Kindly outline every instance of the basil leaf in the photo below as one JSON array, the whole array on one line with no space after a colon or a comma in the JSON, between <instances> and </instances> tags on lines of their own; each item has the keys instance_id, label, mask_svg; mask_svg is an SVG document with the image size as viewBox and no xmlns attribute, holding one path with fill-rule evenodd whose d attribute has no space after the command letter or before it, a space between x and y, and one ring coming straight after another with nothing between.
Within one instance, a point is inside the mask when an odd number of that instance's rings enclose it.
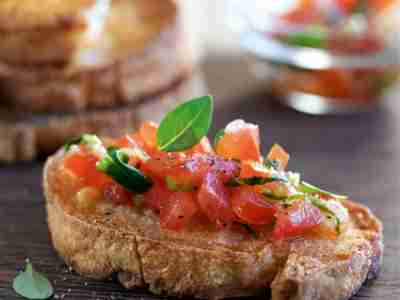
<instances>
[{"instance_id":1,"label":"basil leaf","mask_svg":"<svg viewBox=\"0 0 400 300\"><path fill-rule=\"evenodd\" d=\"M200 142L203 137L207 135L212 122L213 106L213 98L210 96L205 96L203 97L194 99L179 106L173 111L168 113L161 122L157 132L157 143L160 150L167 152L183 151L189 149Z\"/></svg>"},{"instance_id":2,"label":"basil leaf","mask_svg":"<svg viewBox=\"0 0 400 300\"><path fill-rule=\"evenodd\" d=\"M319 194L334 198L340 200L346 200L348 197L344 195L338 195L327 191L322 189L303 181L302 180L298 187L298 190L304 193L313 194Z\"/></svg>"},{"instance_id":3,"label":"basil leaf","mask_svg":"<svg viewBox=\"0 0 400 300\"><path fill-rule=\"evenodd\" d=\"M243 178L233 178L231 179L227 182L224 184L230 187L237 187L241 185L262 185L268 183L277 181L286 182L287 180L286 178L278 176L265 177L261 177L253 176L255 177Z\"/></svg>"},{"instance_id":4,"label":"basil leaf","mask_svg":"<svg viewBox=\"0 0 400 300\"><path fill-rule=\"evenodd\" d=\"M282 39L286 43L290 45L302 47L319 48L326 48L328 40L328 35L327 31L323 28L319 26L311 26L300 32L292 33Z\"/></svg>"},{"instance_id":5,"label":"basil leaf","mask_svg":"<svg viewBox=\"0 0 400 300\"><path fill-rule=\"evenodd\" d=\"M13 288L16 293L25 298L30 299L46 299L50 298L53 294L54 290L51 284L47 278L43 275L35 271L32 265L28 259L26 262L25 270L16 276L13 281Z\"/></svg>"},{"instance_id":6,"label":"basil leaf","mask_svg":"<svg viewBox=\"0 0 400 300\"><path fill-rule=\"evenodd\" d=\"M214 147L216 147L218 143L225 134L225 129L220 129L216 134L214 138L214 143L213 141Z\"/></svg>"},{"instance_id":7,"label":"basil leaf","mask_svg":"<svg viewBox=\"0 0 400 300\"><path fill-rule=\"evenodd\" d=\"M135 167L128 164L129 156L124 152L113 147L109 147L106 154L102 160L97 163L97 169L103 172L114 179L117 182L129 190L136 193L143 193L149 190L153 183L151 179L143 174L140 170L136 169Z\"/></svg>"}]
</instances>

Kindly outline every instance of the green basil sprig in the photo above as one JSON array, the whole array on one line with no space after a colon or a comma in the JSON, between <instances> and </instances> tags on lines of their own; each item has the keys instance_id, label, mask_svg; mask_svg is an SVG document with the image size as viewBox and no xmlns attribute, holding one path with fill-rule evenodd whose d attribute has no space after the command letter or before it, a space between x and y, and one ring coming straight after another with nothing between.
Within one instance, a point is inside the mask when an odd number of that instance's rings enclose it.
<instances>
[{"instance_id":1,"label":"green basil sprig","mask_svg":"<svg viewBox=\"0 0 400 300\"><path fill-rule=\"evenodd\" d=\"M198 187L188 184L181 184L175 181L172 177L168 176L166 176L165 181L168 189L175 192L192 192L196 190L197 188Z\"/></svg>"},{"instance_id":2,"label":"green basil sprig","mask_svg":"<svg viewBox=\"0 0 400 300\"><path fill-rule=\"evenodd\" d=\"M227 182L224 184L230 187L237 187L241 185L252 185L250 186L257 185L262 185L264 184L278 181L283 182L287 182L287 179L283 177L279 176L262 177L254 176L255 177L243 178L233 178L231 179Z\"/></svg>"},{"instance_id":3,"label":"green basil sprig","mask_svg":"<svg viewBox=\"0 0 400 300\"><path fill-rule=\"evenodd\" d=\"M160 150L167 152L183 151L189 149L200 142L200 141L208 132L211 125L213 112L213 98L210 96L205 96L203 97L194 99L179 106L174 110L168 113L161 122L157 132L157 143Z\"/></svg>"},{"instance_id":4,"label":"green basil sprig","mask_svg":"<svg viewBox=\"0 0 400 300\"><path fill-rule=\"evenodd\" d=\"M34 270L32 265L28 259L26 262L25 270L16 276L13 281L13 288L15 292L25 298L30 299L37 299L35 300L44 299L48 299L54 294L54 290L52 285L48 279L42 274Z\"/></svg>"},{"instance_id":5,"label":"green basil sprig","mask_svg":"<svg viewBox=\"0 0 400 300\"><path fill-rule=\"evenodd\" d=\"M303 181L301 181L298 187L298 190L301 192L308 194L319 194L334 198L338 200L346 200L348 197L344 195L338 195L327 191L315 186Z\"/></svg>"},{"instance_id":6,"label":"green basil sprig","mask_svg":"<svg viewBox=\"0 0 400 300\"><path fill-rule=\"evenodd\" d=\"M137 169L133 166L128 164L129 159L129 155L123 151L117 149L113 147L109 147L106 154L102 160L97 163L97 169L103 172L114 179L117 182L129 190L136 193L143 193L149 190L153 183L151 179L143 174L140 170Z\"/></svg>"}]
</instances>

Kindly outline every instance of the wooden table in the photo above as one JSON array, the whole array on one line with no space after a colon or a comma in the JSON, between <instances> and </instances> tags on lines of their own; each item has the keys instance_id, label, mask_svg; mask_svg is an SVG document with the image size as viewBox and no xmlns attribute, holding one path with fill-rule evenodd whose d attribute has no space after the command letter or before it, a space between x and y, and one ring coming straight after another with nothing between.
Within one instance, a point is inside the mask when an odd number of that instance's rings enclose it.
<instances>
[{"instance_id":1,"label":"wooden table","mask_svg":"<svg viewBox=\"0 0 400 300\"><path fill-rule=\"evenodd\" d=\"M290 151L292 158L290 169L301 170L307 180L339 193L345 193L367 205L382 219L385 227L385 251L383 268L380 278L365 287L352 299L400 300L400 202L398 198L400 194L400 103L395 94L385 103L372 113L357 116L335 117L314 117L301 114L284 108L270 101L270 97L263 92L263 83L255 80L246 70L242 56L236 51L227 51L211 47L212 53L205 58L204 67L210 91L216 96L217 104L213 133L234 118L242 118L260 125L262 129L262 139L264 152L273 142L278 142ZM56 298L80 300L93 299L159 299L143 290L125 291L114 282L107 283L91 280L86 280L74 273L69 272L57 256L50 244L41 187L41 162L0 167L0 299L20 299L11 288L12 279L27 257L31 258L35 266L49 277L56 289Z\"/></svg>"}]
</instances>

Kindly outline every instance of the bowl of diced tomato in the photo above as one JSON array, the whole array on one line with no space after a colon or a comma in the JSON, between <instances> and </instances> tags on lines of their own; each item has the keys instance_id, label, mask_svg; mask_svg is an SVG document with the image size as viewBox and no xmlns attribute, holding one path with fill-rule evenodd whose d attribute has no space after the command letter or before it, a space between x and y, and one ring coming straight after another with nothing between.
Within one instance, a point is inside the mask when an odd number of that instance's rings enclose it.
<instances>
[{"instance_id":1,"label":"bowl of diced tomato","mask_svg":"<svg viewBox=\"0 0 400 300\"><path fill-rule=\"evenodd\" d=\"M395 22L389 23L391 12L399 10L397 1L391 0L285 0L273 2L255 0L245 1L231 0L228 15L228 24L236 32L241 45L254 59L256 75L269 74L270 84L272 90L282 102L300 111L313 114L345 113L368 110L379 102L395 84L400 73L399 46L393 35L396 31Z\"/></svg>"}]
</instances>

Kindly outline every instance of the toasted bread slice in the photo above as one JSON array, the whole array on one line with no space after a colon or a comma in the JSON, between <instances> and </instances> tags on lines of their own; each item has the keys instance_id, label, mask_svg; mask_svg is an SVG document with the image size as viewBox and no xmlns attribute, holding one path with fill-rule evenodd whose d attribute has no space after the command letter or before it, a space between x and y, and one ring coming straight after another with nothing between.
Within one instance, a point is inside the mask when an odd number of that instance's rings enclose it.
<instances>
[{"instance_id":1,"label":"toasted bread slice","mask_svg":"<svg viewBox=\"0 0 400 300\"><path fill-rule=\"evenodd\" d=\"M106 278L117 272L120 281L127 288L146 286L154 293L180 296L185 295L212 299L263 294L272 288L272 300L341 300L350 298L360 287L367 278L375 276L378 270L382 254L382 226L376 218L365 206L348 201L343 202L350 212L351 220L346 231L340 234L336 240L331 240L316 238L303 238L279 242L255 238L247 233L228 229L218 231L206 225L193 224L179 232L160 229L158 217L150 211L139 207L116 206L108 202L100 201L94 211L87 213L80 212L74 205L74 195L68 187L68 172L63 173L62 161L65 153L61 150L48 160L44 169L44 187L48 217L48 223L54 247L63 259L79 273L92 278Z\"/></svg>"},{"instance_id":2,"label":"toasted bread slice","mask_svg":"<svg viewBox=\"0 0 400 300\"><path fill-rule=\"evenodd\" d=\"M0 124L0 132L2 136L0 143L0 161L7 162L34 160L39 154L50 154L62 145L68 139L89 132L110 136L119 136L136 128L141 121L148 119L159 119L165 111L175 104L180 99L191 96L194 91L204 92L202 85L202 79L196 74L183 73L180 78L162 90L155 91L152 95L139 99L135 105L123 105L113 108L98 110L91 110L75 114L64 113L60 114L48 114L32 115L22 112L11 112L6 108L0 108L1 119Z\"/></svg>"},{"instance_id":3,"label":"toasted bread slice","mask_svg":"<svg viewBox=\"0 0 400 300\"><path fill-rule=\"evenodd\" d=\"M163 32L176 25L178 17L176 4L172 1L150 0L141 0L137 1L127 0L93 0L91 4L85 2L66 5L58 1L53 0L44 2L45 11L55 9L62 12L64 8L65 11L77 14L70 16L71 21L79 18L80 26L49 26L39 29L34 27L29 30L0 32L2 42L0 46L0 60L14 68L20 66L30 65L34 66L53 65L61 66L71 72L80 72L84 69L91 68L99 68L121 59L132 53L140 51L155 39ZM43 15L43 10L29 11L30 1L24 1L28 2L27 7L18 5L14 13L18 16L10 15L11 21L24 14L33 14L39 23L41 19L45 25L47 14ZM82 10L70 11L79 4ZM3 4L3 11L10 7ZM0 18L2 7L0 4Z\"/></svg>"},{"instance_id":4,"label":"toasted bread slice","mask_svg":"<svg viewBox=\"0 0 400 300\"><path fill-rule=\"evenodd\" d=\"M39 72L37 77L33 75L21 74L22 77L31 76L25 80L15 80L16 77L4 78L0 83L0 92L4 103L25 112L48 112L81 111L93 108L113 107L125 103L133 103L158 91L165 89L185 74L190 72L192 68L192 59L191 54L179 37L181 35L174 30L165 33L158 41L142 53L134 55L110 66L99 70L87 71L63 77L58 73L49 72L47 77L39 78L44 74ZM22 79L16 73L17 78Z\"/></svg>"}]
</instances>

